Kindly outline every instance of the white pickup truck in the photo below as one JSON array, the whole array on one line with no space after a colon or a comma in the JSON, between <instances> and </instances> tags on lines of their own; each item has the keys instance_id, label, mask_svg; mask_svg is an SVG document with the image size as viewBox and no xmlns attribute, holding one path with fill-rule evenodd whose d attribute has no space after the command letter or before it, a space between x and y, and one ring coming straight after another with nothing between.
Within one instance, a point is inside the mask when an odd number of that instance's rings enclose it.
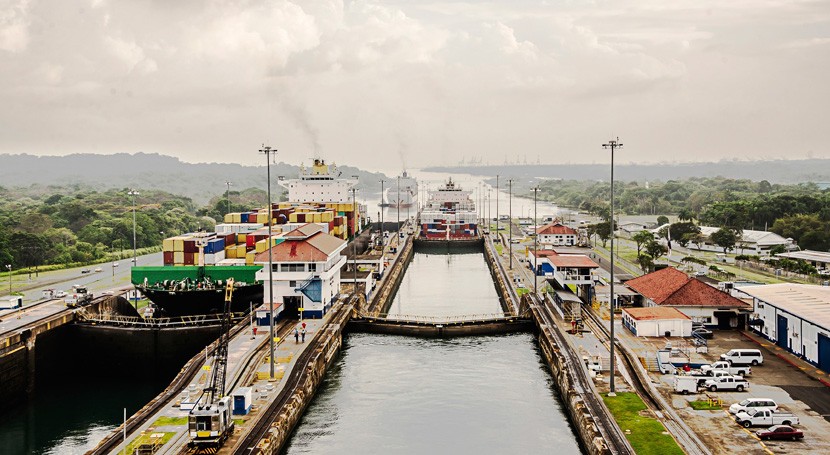
<instances>
[{"instance_id":1,"label":"white pickup truck","mask_svg":"<svg viewBox=\"0 0 830 455\"><path fill-rule=\"evenodd\" d=\"M712 376L713 371L719 370L728 372L731 375L745 376L750 375L752 370L750 366L732 366L726 361L717 361L708 365L703 365L699 368L704 374Z\"/></svg>"},{"instance_id":2,"label":"white pickup truck","mask_svg":"<svg viewBox=\"0 0 830 455\"><path fill-rule=\"evenodd\" d=\"M749 388L749 383L743 378L739 376L723 376L717 377L717 376L704 382L703 387L713 392L720 390L733 390L741 392Z\"/></svg>"},{"instance_id":3,"label":"white pickup truck","mask_svg":"<svg viewBox=\"0 0 830 455\"><path fill-rule=\"evenodd\" d=\"M779 412L762 409L758 409L747 412L740 412L736 415L735 419L737 423L747 428L754 426L791 425L799 424L799 418L792 413L784 412Z\"/></svg>"}]
</instances>

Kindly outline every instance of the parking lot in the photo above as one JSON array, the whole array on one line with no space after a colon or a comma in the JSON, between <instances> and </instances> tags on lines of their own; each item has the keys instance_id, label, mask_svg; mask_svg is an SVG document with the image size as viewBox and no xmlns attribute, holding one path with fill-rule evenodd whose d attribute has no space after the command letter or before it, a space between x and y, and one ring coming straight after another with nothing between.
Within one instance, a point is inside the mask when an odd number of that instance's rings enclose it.
<instances>
[{"instance_id":1,"label":"parking lot","mask_svg":"<svg viewBox=\"0 0 830 455\"><path fill-rule=\"evenodd\" d=\"M708 352L692 353L691 362L712 362L718 360L721 354L735 348L760 349L764 357L764 364L753 368L752 374L747 378L750 384L749 390L744 392L701 392L697 394L681 395L673 392L672 375L651 374L662 393L668 398L686 423L702 436L714 453L721 454L744 453L749 454L830 453L830 389L772 353L780 349L767 341L760 345L736 331L715 331L714 338L709 341ZM801 421L795 427L802 430L805 436L803 441L760 441L754 435L754 431L764 427L745 429L737 424L727 410L729 405L749 397L772 398L784 410L794 413ZM724 404L721 410L693 410L689 404L693 401L706 401L720 398ZM638 338L639 343L649 343L656 350L663 348L667 340L663 338L648 339ZM673 340L677 347L678 340Z\"/></svg>"}]
</instances>

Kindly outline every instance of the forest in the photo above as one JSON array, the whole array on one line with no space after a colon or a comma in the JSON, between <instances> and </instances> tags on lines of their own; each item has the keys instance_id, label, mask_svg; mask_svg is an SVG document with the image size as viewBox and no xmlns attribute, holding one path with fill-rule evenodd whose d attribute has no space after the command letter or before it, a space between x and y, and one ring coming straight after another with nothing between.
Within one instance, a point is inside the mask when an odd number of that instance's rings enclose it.
<instances>
[{"instance_id":1,"label":"forest","mask_svg":"<svg viewBox=\"0 0 830 455\"><path fill-rule=\"evenodd\" d=\"M696 220L699 224L730 229L739 235L743 229L769 230L785 237L794 239L802 249L830 251L830 189L820 189L814 182L791 185L773 184L765 180L758 182L742 179L731 179L716 177L679 180L641 182L615 182L615 210L617 214L642 215L675 214L682 220ZM575 208L607 218L609 211L610 183L597 181L547 180L539 182L538 198L563 206ZM524 197L532 197L532 193L526 193Z\"/></svg>"},{"instance_id":2,"label":"forest","mask_svg":"<svg viewBox=\"0 0 830 455\"><path fill-rule=\"evenodd\" d=\"M190 198L152 189L137 189L134 195L126 188L101 191L80 185L71 185L58 187L33 185L26 188L9 189L0 187L0 265L11 265L14 270L52 265L80 265L123 257L122 253L133 249L133 214L135 214L136 249L159 248L164 238L201 229L212 230L217 220L221 220L225 213L267 206L267 196L264 190L251 188L242 191L234 190L215 196L204 206L197 206ZM284 196L278 192L273 201L284 200Z\"/></svg>"}]
</instances>

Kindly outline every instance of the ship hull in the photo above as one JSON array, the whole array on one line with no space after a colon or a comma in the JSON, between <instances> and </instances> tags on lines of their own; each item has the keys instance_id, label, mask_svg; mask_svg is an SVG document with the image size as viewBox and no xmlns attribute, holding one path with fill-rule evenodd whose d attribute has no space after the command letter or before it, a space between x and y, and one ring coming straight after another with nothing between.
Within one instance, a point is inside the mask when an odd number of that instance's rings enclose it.
<instances>
[{"instance_id":1,"label":"ship hull","mask_svg":"<svg viewBox=\"0 0 830 455\"><path fill-rule=\"evenodd\" d=\"M176 317L209 314L222 312L224 308L225 288L180 291L161 289L145 288L141 286L136 286L139 291L159 308L163 317ZM247 313L251 307L261 304L263 297L263 284L258 284L236 287L233 292L230 311Z\"/></svg>"}]
</instances>

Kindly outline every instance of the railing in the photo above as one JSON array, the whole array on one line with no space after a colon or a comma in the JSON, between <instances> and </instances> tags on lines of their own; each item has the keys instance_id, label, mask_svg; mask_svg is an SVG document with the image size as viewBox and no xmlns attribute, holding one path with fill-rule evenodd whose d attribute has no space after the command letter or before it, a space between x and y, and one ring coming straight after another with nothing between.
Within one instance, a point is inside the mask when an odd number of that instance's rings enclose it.
<instances>
[{"instance_id":1,"label":"railing","mask_svg":"<svg viewBox=\"0 0 830 455\"><path fill-rule=\"evenodd\" d=\"M82 310L76 314L80 322L107 325L141 327L173 327L196 326L221 323L221 315L215 314L199 315L175 317L145 318L130 316L99 314L89 314ZM235 313L233 317L235 321L241 317L242 313Z\"/></svg>"},{"instance_id":2,"label":"railing","mask_svg":"<svg viewBox=\"0 0 830 455\"><path fill-rule=\"evenodd\" d=\"M516 317L503 313L492 313L480 314L441 316L405 315L396 314L390 315L382 313L374 316L362 316L373 319L382 319L391 322L404 322L427 323L433 324L436 323L444 323L448 324L465 322L496 321L510 319Z\"/></svg>"}]
</instances>

